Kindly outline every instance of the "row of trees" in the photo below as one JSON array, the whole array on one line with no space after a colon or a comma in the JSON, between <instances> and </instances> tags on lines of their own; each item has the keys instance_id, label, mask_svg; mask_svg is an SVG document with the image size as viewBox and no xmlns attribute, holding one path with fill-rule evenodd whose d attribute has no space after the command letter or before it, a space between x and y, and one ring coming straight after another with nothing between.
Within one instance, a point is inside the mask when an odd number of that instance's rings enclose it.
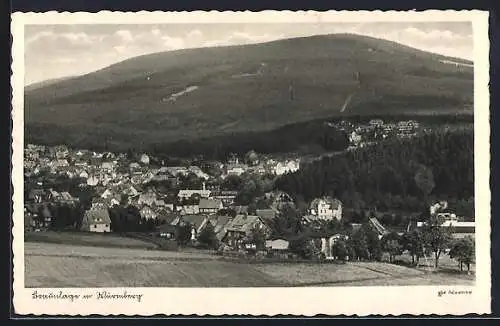
<instances>
[{"instance_id":1,"label":"row of trees","mask_svg":"<svg viewBox=\"0 0 500 326\"><path fill-rule=\"evenodd\" d=\"M389 257L389 262L394 263L397 256L402 255L406 250L412 259L412 265L418 265L422 257L433 257L434 265L436 269L439 265L439 261L443 253L448 249L450 258L456 259L459 263L462 272L464 263L470 271L470 264L474 262L475 258L475 245L472 238L453 239L451 228L442 228L440 222L436 217L432 217L421 229L416 229L406 232L401 235L395 232L392 232L384 236L379 240L374 235L372 231L362 228L351 235L347 241L339 241L335 243L332 249L333 255L344 261L348 256L357 259L380 260L383 253L387 253Z\"/></svg>"},{"instance_id":2,"label":"row of trees","mask_svg":"<svg viewBox=\"0 0 500 326\"><path fill-rule=\"evenodd\" d=\"M39 223L43 223L45 220L45 218L50 218L50 228L56 230L80 229L85 211L80 203L69 204L65 203L57 203L59 204L42 205L38 206L37 214L34 220Z\"/></svg>"},{"instance_id":3,"label":"row of trees","mask_svg":"<svg viewBox=\"0 0 500 326\"><path fill-rule=\"evenodd\" d=\"M385 252L389 257L390 263L395 262L396 257L406 252L412 257L412 265L418 265L422 257L432 257L436 268L439 266L439 261L444 251L451 248L449 255L469 267L474 260L474 242L470 239L453 240L451 227L442 228L443 218L436 215L430 216L421 228L415 228L403 233L391 232L379 238L379 234L369 222L367 218L361 221L360 227L354 228L348 224L343 224L336 220L318 222L305 224L298 210L291 207L285 207L276 218L270 221L269 226L271 230L270 237L289 240L289 250L303 258L312 258L318 255L321 244L317 235L321 237L339 234L346 236L345 238L337 241L332 248L332 255L344 261L348 258L352 260L360 260L381 261ZM262 248L266 237L257 228L248 239L257 245L257 248Z\"/></svg>"},{"instance_id":4,"label":"row of trees","mask_svg":"<svg viewBox=\"0 0 500 326\"><path fill-rule=\"evenodd\" d=\"M111 128L100 128L94 129L90 133L88 127L80 128L41 123L31 123L27 124L26 141L30 143L49 145L67 144L75 148L84 148L101 151L108 150L119 152L125 152L130 149L140 153L146 151L161 157L165 153L189 158L202 153L207 158L223 159L231 152L243 154L252 149L262 153L274 153L295 151L298 147L305 146L311 149L317 147L329 150L339 150L348 145L347 137L341 133L332 136L332 129L323 129L325 118L317 120L291 124L271 131L257 132L245 132L193 141L184 141L172 143L160 143L154 144L154 140L141 137L132 137L128 134L119 133ZM372 115L337 117L332 117L329 121L347 120L356 123L365 123L372 119L380 118L386 122L396 122L402 120L417 120L422 123L440 125L446 123L454 124L459 123L473 123L473 114L455 115L432 115L424 116L420 115L412 116L406 114L401 116L387 115Z\"/></svg>"},{"instance_id":5,"label":"row of trees","mask_svg":"<svg viewBox=\"0 0 500 326\"><path fill-rule=\"evenodd\" d=\"M43 206L39 206L39 210L36 218L39 222L43 222L45 217L51 217L50 228L54 230L80 230L86 209L79 203L68 204L62 203ZM108 209L108 213L111 221L110 227L112 232L152 232L156 227L162 223L160 220L148 219L142 218L138 209L134 206L116 206Z\"/></svg>"},{"instance_id":6,"label":"row of trees","mask_svg":"<svg viewBox=\"0 0 500 326\"><path fill-rule=\"evenodd\" d=\"M150 232L155 230L157 226L161 224L161 220L157 219L146 219L142 217L137 207L131 205L127 206L115 206L108 209L109 216L111 221L111 232Z\"/></svg>"},{"instance_id":7,"label":"row of trees","mask_svg":"<svg viewBox=\"0 0 500 326\"><path fill-rule=\"evenodd\" d=\"M242 157L247 153L253 150L260 153L286 153L304 149L308 152L337 151L343 150L347 148L349 144L348 136L343 132L328 126L322 121L311 121L292 124L269 131L251 132L244 132L202 139L190 140L183 140L172 143L164 144L157 144L150 147L148 151L155 155L162 153L171 153L183 157L193 157L199 154L203 154L206 159L225 160L230 153L237 154Z\"/></svg>"}]
</instances>

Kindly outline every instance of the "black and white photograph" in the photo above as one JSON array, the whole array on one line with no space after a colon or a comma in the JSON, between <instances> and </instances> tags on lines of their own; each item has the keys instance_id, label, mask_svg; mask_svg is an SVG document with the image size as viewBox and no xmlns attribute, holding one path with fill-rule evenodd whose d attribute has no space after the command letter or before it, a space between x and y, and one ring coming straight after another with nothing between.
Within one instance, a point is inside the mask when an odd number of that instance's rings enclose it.
<instances>
[{"instance_id":1,"label":"black and white photograph","mask_svg":"<svg viewBox=\"0 0 500 326\"><path fill-rule=\"evenodd\" d=\"M249 15L263 20L228 19L204 20L202 12L183 21L156 16L139 20L102 19L104 14L66 16L61 22L33 13L34 22L20 20L22 38L17 40L20 71L14 86L13 118L19 133L13 144L18 160L14 222L19 254L15 260L15 276L27 294L24 303L34 309L39 304L55 306L92 297L96 305L132 305L147 301L177 300L173 292L160 299L147 294L148 289L171 288L182 290L222 291L209 296L213 306L241 298L245 292L225 292L232 288L249 289L259 302L271 288L275 299L294 300L282 291L308 289L336 306L336 298L369 289L378 302L390 290L427 291L419 300L440 300L435 309L452 309L445 300L458 300L464 312L487 312L490 305L474 305L473 301L489 296L489 115L487 34L478 37L474 16L451 19L444 13L425 19L425 12L391 19L392 12L343 21L340 14L322 20L302 13L282 17L278 11L267 20L256 12ZM387 303L404 300L388 293Z\"/></svg>"}]
</instances>

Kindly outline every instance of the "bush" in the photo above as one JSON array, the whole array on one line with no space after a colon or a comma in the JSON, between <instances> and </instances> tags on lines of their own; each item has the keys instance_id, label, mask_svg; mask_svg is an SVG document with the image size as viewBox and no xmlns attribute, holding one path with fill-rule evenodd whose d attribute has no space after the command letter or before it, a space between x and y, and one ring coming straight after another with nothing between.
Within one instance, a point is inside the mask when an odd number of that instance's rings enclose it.
<instances>
[{"instance_id":1,"label":"bush","mask_svg":"<svg viewBox=\"0 0 500 326\"><path fill-rule=\"evenodd\" d=\"M332 247L332 255L337 259L343 262L345 262L350 253L347 245L344 240L340 240L336 242L335 242Z\"/></svg>"},{"instance_id":2,"label":"bush","mask_svg":"<svg viewBox=\"0 0 500 326\"><path fill-rule=\"evenodd\" d=\"M463 264L466 264L469 272L470 270L470 264L474 262L475 258L475 244L473 239L469 238L460 239L455 241L452 245L451 249L449 253L450 258L455 259L459 262L460 267L460 271L463 271Z\"/></svg>"},{"instance_id":3,"label":"bush","mask_svg":"<svg viewBox=\"0 0 500 326\"><path fill-rule=\"evenodd\" d=\"M217 238L215 233L214 228L211 223L208 223L202 230L199 235L198 237L198 241L202 247L209 249L217 249L219 245L219 242Z\"/></svg>"}]
</instances>

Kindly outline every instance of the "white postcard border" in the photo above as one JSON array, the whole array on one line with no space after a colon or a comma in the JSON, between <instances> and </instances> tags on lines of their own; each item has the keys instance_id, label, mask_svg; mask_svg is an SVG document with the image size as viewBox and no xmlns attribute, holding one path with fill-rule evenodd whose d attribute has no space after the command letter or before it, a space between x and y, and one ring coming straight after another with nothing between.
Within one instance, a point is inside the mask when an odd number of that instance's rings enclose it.
<instances>
[{"instance_id":1,"label":"white postcard border","mask_svg":"<svg viewBox=\"0 0 500 326\"><path fill-rule=\"evenodd\" d=\"M210 315L295 315L312 316L317 314L365 316L375 314L386 315L417 314L460 315L471 313L490 313L490 268L490 185L489 70L488 13L479 11L439 11L433 10L420 12L370 11L346 12L283 11L245 12L145 12L127 13L103 11L98 13L60 13L56 12L38 13L13 13L11 30L13 37L12 51L13 125L12 183L14 187L13 200L13 226L14 306L16 314L79 315L151 315L155 314ZM475 188L477 273L475 286L410 286L386 287L237 288L105 288L36 289L41 292L62 292L83 295L105 290L116 293L125 291L143 295L140 302L123 301L77 300L73 302L58 300L33 300L32 293L35 289L24 288L23 176L23 154L24 132L23 103L24 81L24 25L31 24L152 24L189 23L195 21L199 23L257 23L261 22L290 23L367 22L382 21L472 21L474 34L474 51L475 149ZM438 291L471 291L470 295L448 295L438 296Z\"/></svg>"}]
</instances>

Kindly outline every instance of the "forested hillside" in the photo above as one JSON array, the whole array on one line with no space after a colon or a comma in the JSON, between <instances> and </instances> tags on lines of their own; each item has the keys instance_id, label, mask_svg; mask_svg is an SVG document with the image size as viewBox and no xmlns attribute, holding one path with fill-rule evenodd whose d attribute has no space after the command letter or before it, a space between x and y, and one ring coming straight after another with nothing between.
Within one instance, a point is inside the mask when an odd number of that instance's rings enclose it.
<instances>
[{"instance_id":1,"label":"forested hillside","mask_svg":"<svg viewBox=\"0 0 500 326\"><path fill-rule=\"evenodd\" d=\"M327 194L339 197L346 207L354 209L375 209L381 211L393 210L422 212L431 200L447 200L457 206L468 206L461 214L474 213L470 206L473 202L474 190L474 130L458 130L437 132L412 139L396 139L332 157L328 157L301 168L298 172L281 177L276 183L277 188L288 192L297 198L309 199Z\"/></svg>"}]
</instances>

